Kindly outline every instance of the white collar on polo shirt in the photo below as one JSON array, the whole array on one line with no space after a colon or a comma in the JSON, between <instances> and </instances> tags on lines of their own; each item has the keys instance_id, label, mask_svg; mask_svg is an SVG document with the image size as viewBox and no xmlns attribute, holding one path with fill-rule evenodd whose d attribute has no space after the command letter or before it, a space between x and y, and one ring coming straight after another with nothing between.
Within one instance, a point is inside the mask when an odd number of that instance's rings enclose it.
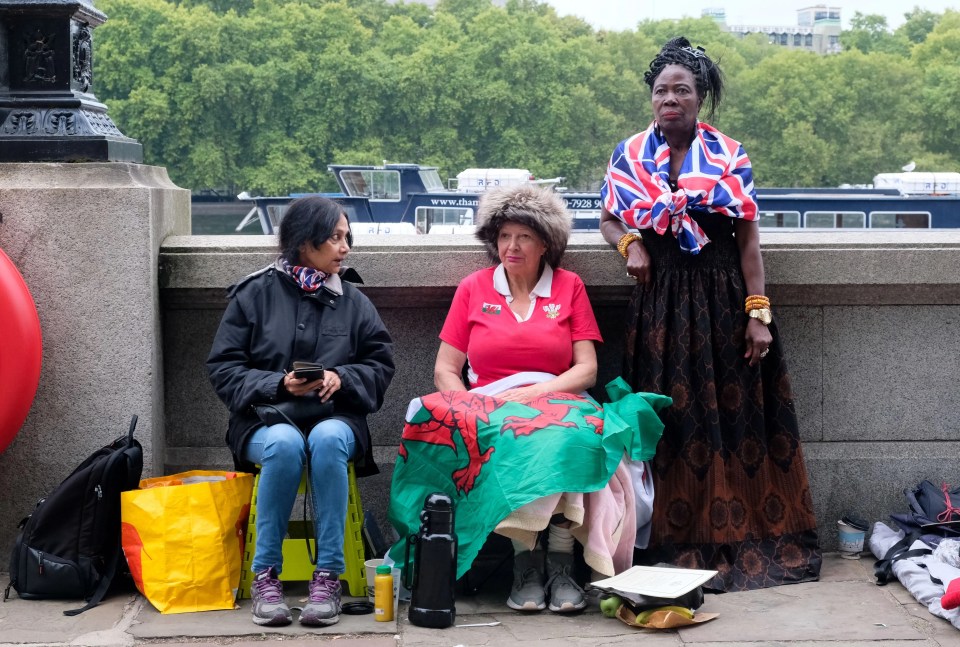
<instances>
[{"instance_id":1,"label":"white collar on polo shirt","mask_svg":"<svg viewBox=\"0 0 960 647\"><path fill-rule=\"evenodd\" d=\"M543 271L539 280L530 293L531 300L538 297L543 298L547 298L551 296L553 272L551 265L545 263ZM501 262L494 271L493 281L495 290L506 298L508 303L513 302L513 296L510 289L503 264Z\"/></svg>"}]
</instances>

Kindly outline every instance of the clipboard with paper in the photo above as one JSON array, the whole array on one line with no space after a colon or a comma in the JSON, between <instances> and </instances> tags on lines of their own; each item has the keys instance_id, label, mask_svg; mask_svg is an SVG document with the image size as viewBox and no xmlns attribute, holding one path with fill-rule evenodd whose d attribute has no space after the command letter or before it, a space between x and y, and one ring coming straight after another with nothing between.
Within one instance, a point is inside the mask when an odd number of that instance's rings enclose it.
<instances>
[{"instance_id":1,"label":"clipboard with paper","mask_svg":"<svg viewBox=\"0 0 960 647\"><path fill-rule=\"evenodd\" d=\"M678 600L697 589L716 575L718 571L652 566L635 566L617 575L590 583L591 587L616 595L637 605L649 605L653 599L664 601L668 604L673 600Z\"/></svg>"}]
</instances>

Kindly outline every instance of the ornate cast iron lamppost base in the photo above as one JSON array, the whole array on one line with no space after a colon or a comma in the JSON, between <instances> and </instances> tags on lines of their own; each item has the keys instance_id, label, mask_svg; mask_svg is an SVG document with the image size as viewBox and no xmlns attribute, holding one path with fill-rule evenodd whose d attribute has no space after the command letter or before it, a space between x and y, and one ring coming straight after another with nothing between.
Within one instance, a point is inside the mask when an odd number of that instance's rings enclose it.
<instances>
[{"instance_id":1,"label":"ornate cast iron lamppost base","mask_svg":"<svg viewBox=\"0 0 960 647\"><path fill-rule=\"evenodd\" d=\"M107 114L107 107L98 101L92 92L92 30L106 20L106 15L94 8L92 0L0 0L0 162L102 162L107 161L142 162L142 147L137 141L123 135Z\"/></svg>"}]
</instances>

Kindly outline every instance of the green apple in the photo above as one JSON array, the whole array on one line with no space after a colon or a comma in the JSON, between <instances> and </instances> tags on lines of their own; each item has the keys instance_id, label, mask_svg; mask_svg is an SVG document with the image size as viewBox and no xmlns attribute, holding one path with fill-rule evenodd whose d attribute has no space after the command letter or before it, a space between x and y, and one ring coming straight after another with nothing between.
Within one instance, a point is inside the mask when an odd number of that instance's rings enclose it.
<instances>
[{"instance_id":1,"label":"green apple","mask_svg":"<svg viewBox=\"0 0 960 647\"><path fill-rule=\"evenodd\" d=\"M619 596L614 595L603 598L600 602L600 609L604 616L612 618L616 617L617 612L622 603L622 599Z\"/></svg>"}]
</instances>

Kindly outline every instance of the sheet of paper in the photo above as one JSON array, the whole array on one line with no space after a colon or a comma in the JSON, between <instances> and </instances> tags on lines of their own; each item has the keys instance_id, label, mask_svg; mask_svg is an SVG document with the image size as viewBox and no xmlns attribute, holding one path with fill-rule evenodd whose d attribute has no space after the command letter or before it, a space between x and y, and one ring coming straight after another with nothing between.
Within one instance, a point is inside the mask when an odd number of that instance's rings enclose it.
<instances>
[{"instance_id":1,"label":"sheet of paper","mask_svg":"<svg viewBox=\"0 0 960 647\"><path fill-rule=\"evenodd\" d=\"M601 589L615 589L620 591L656 597L669 598L679 597L707 581L718 573L713 570L702 570L662 567L635 566L618 575L591 583L595 587Z\"/></svg>"}]
</instances>

